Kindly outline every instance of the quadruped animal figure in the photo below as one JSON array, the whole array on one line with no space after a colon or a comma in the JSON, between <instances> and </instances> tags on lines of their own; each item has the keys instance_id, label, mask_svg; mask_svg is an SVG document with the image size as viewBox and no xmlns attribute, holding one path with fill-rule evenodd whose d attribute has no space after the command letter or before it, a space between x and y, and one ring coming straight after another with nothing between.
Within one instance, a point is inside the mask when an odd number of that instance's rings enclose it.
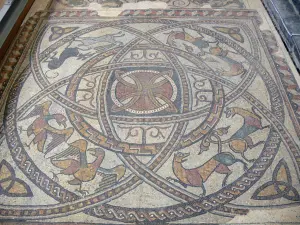
<instances>
[{"instance_id":1,"label":"quadruped animal figure","mask_svg":"<svg viewBox=\"0 0 300 225\"><path fill-rule=\"evenodd\" d=\"M199 33L199 37L195 37L186 32L183 27L183 31L172 31L164 34L169 35L167 39L167 44L173 47L178 47L178 41L182 41L182 44L187 52L194 54L199 57L201 57L205 55L209 55L214 56L218 58L229 66L229 70L222 69L219 73L221 76L225 76L229 77L243 75L246 73L246 70L242 63L235 60L228 54L236 54L236 53L228 50L224 50L220 45L219 41L208 41L204 39L204 36ZM216 45L213 47L210 45L212 44Z\"/></svg>"},{"instance_id":2,"label":"quadruped animal figure","mask_svg":"<svg viewBox=\"0 0 300 225\"><path fill-rule=\"evenodd\" d=\"M243 117L244 121L242 127L235 132L228 140L224 141L219 140L216 144L220 145L228 143L231 150L235 153L239 153L245 161L237 158L230 152L221 152L220 148L218 149L218 153L201 165L195 168L189 169L185 168L183 164L191 154L178 152L174 154L173 162L172 165L174 174L177 179L171 177L167 177L168 182L172 181L181 184L184 188L191 187L201 187L205 196L206 190L204 184L213 173L224 174L226 175L222 182L222 187L226 186L228 178L232 173L232 170L228 167L238 163L242 163L245 172L248 168L246 162L252 162L255 160L250 160L245 157L245 153L246 151L264 143L264 141L261 141L254 143L250 135L256 131L265 129L270 127L269 125L265 126L262 126L262 117L255 112L255 108L248 110L237 107L226 108L225 113L227 118L236 116L237 115ZM228 127L217 130L221 133L220 135L227 133Z\"/></svg>"},{"instance_id":3,"label":"quadruped animal figure","mask_svg":"<svg viewBox=\"0 0 300 225\"><path fill-rule=\"evenodd\" d=\"M227 142L229 143L229 147L233 152L241 154L241 156L248 162L252 162L256 160L250 160L246 158L245 153L248 149L251 149L256 147L264 143L264 141L260 141L256 143L254 143L252 138L249 136L253 133L259 130L264 130L262 129L270 128L270 125L264 126L262 126L262 117L255 112L255 108L253 107L251 111L237 107L234 107L226 109L225 113L227 118L233 117L237 115L243 117L244 121L244 122L241 128L234 133Z\"/></svg>"},{"instance_id":4,"label":"quadruped animal figure","mask_svg":"<svg viewBox=\"0 0 300 225\"><path fill-rule=\"evenodd\" d=\"M228 178L232 172L228 167L236 163L242 163L245 171L248 169L247 164L241 160L236 158L230 153L219 153L214 156L203 164L195 168L191 169L186 169L183 165L184 162L187 161L187 157L190 156L190 153L184 153L178 152L174 154L173 162L172 167L173 165L173 171L177 179L170 177L166 177L169 182L171 181L176 182L180 184L185 188L189 186L194 187L201 187L203 191L202 196L206 196L206 189L204 185L210 176L215 172L221 174L226 174L222 182L222 187L226 186Z\"/></svg>"},{"instance_id":5,"label":"quadruped animal figure","mask_svg":"<svg viewBox=\"0 0 300 225\"><path fill-rule=\"evenodd\" d=\"M104 51L114 47L121 46L124 44L120 41L117 41L116 38L119 37L123 37L125 34L120 31L121 32L119 32L115 34L107 34L102 36L96 37L78 37L71 41L65 49L61 52L59 56L57 56L57 52L54 52L49 58L44 61L48 63L48 68L51 70L57 69L64 64L64 62L68 59L73 57L77 57L78 60L83 59L83 60L94 55L94 53L88 52L85 54L82 53L82 51L96 50L97 51ZM106 45L101 45L99 44L104 44L102 43L109 43Z\"/></svg>"}]
</instances>

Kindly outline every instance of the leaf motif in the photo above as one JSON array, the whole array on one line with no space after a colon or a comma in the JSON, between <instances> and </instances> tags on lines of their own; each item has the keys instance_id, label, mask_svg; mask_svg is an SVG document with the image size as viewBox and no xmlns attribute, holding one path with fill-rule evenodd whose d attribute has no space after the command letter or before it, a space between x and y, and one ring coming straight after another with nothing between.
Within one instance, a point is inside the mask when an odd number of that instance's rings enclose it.
<instances>
[{"instance_id":1,"label":"leaf motif","mask_svg":"<svg viewBox=\"0 0 300 225\"><path fill-rule=\"evenodd\" d=\"M80 27L69 27L65 28L56 26L54 27L52 27L51 30L52 33L49 38L49 41L54 41L58 39L64 35L70 33L79 28Z\"/></svg>"},{"instance_id":2,"label":"leaf motif","mask_svg":"<svg viewBox=\"0 0 300 225\"><path fill-rule=\"evenodd\" d=\"M227 34L229 34L229 33L231 29L226 27L215 27L213 28L220 32Z\"/></svg>"},{"instance_id":3,"label":"leaf motif","mask_svg":"<svg viewBox=\"0 0 300 225\"><path fill-rule=\"evenodd\" d=\"M0 183L10 179L14 178L14 173L13 169L10 165L6 160L2 160L0 164Z\"/></svg>"},{"instance_id":4,"label":"leaf motif","mask_svg":"<svg viewBox=\"0 0 300 225\"><path fill-rule=\"evenodd\" d=\"M273 174L273 181L282 181L291 184L292 182L292 178L290 172L290 171L286 162L284 161L286 160L281 159L275 168Z\"/></svg>"},{"instance_id":5,"label":"leaf motif","mask_svg":"<svg viewBox=\"0 0 300 225\"><path fill-rule=\"evenodd\" d=\"M30 188L25 182L20 179L15 177L15 173L13 168L6 160L2 160L0 164L0 195L3 194L10 197L30 197L34 196Z\"/></svg>"},{"instance_id":6,"label":"leaf motif","mask_svg":"<svg viewBox=\"0 0 300 225\"><path fill-rule=\"evenodd\" d=\"M30 188L25 182L18 178L16 178L13 183L13 185L8 189L10 190L6 190L6 194L7 196L16 197L32 197L33 195L33 194Z\"/></svg>"},{"instance_id":7,"label":"leaf motif","mask_svg":"<svg viewBox=\"0 0 300 225\"><path fill-rule=\"evenodd\" d=\"M244 39L242 35L237 33L235 34L230 34L230 35L233 39L242 43L244 43Z\"/></svg>"},{"instance_id":8,"label":"leaf motif","mask_svg":"<svg viewBox=\"0 0 300 225\"><path fill-rule=\"evenodd\" d=\"M252 199L257 200L273 200L279 198L283 198L287 199L291 201L299 201L300 197L298 192L292 185L292 179L289 168L285 160L281 159L278 164L277 164L273 173L272 180L264 184L255 191L252 197Z\"/></svg>"},{"instance_id":9,"label":"leaf motif","mask_svg":"<svg viewBox=\"0 0 300 225\"><path fill-rule=\"evenodd\" d=\"M200 150L205 151L209 150L210 146L210 142L209 142L205 139L201 142L200 149Z\"/></svg>"},{"instance_id":10,"label":"leaf motif","mask_svg":"<svg viewBox=\"0 0 300 225\"><path fill-rule=\"evenodd\" d=\"M231 126L227 126L227 127L218 128L216 131L216 133L220 136L226 135L227 134L230 127Z\"/></svg>"},{"instance_id":11,"label":"leaf motif","mask_svg":"<svg viewBox=\"0 0 300 225\"><path fill-rule=\"evenodd\" d=\"M270 181L264 184L255 191L252 197L252 199L257 200L271 200L276 199L281 197L281 196L277 191L273 181Z\"/></svg>"},{"instance_id":12,"label":"leaf motif","mask_svg":"<svg viewBox=\"0 0 300 225\"><path fill-rule=\"evenodd\" d=\"M243 43L244 43L244 38L240 33L240 29L236 27L232 28L222 27L214 27L214 29L222 33L227 34L232 38L237 41Z\"/></svg>"}]
</instances>

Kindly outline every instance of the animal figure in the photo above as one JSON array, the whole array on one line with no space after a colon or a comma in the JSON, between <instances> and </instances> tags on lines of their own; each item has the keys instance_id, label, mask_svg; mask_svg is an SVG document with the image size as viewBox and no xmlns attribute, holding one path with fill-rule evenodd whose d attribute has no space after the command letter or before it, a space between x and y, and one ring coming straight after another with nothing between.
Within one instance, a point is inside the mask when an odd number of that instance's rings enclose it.
<instances>
[{"instance_id":1,"label":"animal figure","mask_svg":"<svg viewBox=\"0 0 300 225\"><path fill-rule=\"evenodd\" d=\"M51 70L57 69L68 59L74 57L78 57L78 60L80 57L84 58L89 55L80 54L79 49L80 48L67 46L63 51L59 56L60 57L55 57L57 53L58 52L54 52L54 56L53 54L50 58L50 61L48 58L45 62L49 63L48 64L48 68Z\"/></svg>"},{"instance_id":2,"label":"animal figure","mask_svg":"<svg viewBox=\"0 0 300 225\"><path fill-rule=\"evenodd\" d=\"M71 128L61 130L55 128L48 124L50 120L55 120L59 126L63 125L65 129L66 127L66 117L61 114L50 114L49 109L52 103L51 101L47 101L39 105L36 105L34 109L26 116L21 120L24 120L36 116L38 116L28 128L27 131L27 135L29 138L32 134L35 136L28 146L32 143L37 144L37 151L44 152L45 143L49 135L53 136L52 137L52 141L50 142L45 150L45 154L60 144L68 139L72 134L74 130Z\"/></svg>"},{"instance_id":3,"label":"animal figure","mask_svg":"<svg viewBox=\"0 0 300 225\"><path fill-rule=\"evenodd\" d=\"M259 145L264 143L264 141L259 141L258 143L254 144L252 139L249 135L257 131L258 130L262 130L270 127L269 125L263 127L262 124L262 118L256 113L254 108L252 108L252 111L247 110L237 107L231 107L233 108L228 108L225 112L227 118L232 117L236 115L242 116L244 118L244 122L242 127L236 132L233 134L229 140L229 146L233 152L238 153L240 153L243 158L247 161L251 162L255 160L249 160L245 157L245 153L248 149L249 148L251 149Z\"/></svg>"},{"instance_id":4,"label":"animal figure","mask_svg":"<svg viewBox=\"0 0 300 225\"><path fill-rule=\"evenodd\" d=\"M167 42L170 46L179 47L178 40L185 41L182 44L187 52L195 54L195 53L198 49L199 51L196 55L199 57L206 55L204 54L209 54L217 57L229 65L230 69L229 71L222 70L220 74L223 76L234 76L243 75L246 71L242 63L238 62L235 60L229 57L229 55L228 55L230 51L222 49L219 45L218 41L209 42L209 41L204 40L204 38L200 33L199 35L201 36L197 37L193 37L193 36L189 34L183 29L183 31L172 31L165 34L168 34ZM210 47L211 43L216 43L216 47ZM188 45L184 43L185 42L192 44L193 45ZM209 50L204 51L205 48L209 48ZM206 60L212 60L211 58L207 58ZM232 52L230 52L234 54L236 53ZM217 62L213 60L212 62Z\"/></svg>"},{"instance_id":5,"label":"animal figure","mask_svg":"<svg viewBox=\"0 0 300 225\"><path fill-rule=\"evenodd\" d=\"M217 46L215 47L211 47L209 50L210 54L215 56L219 58L228 64L230 68L230 70L226 71L224 70L219 73L223 76L227 76L229 77L234 76L243 75L246 71L242 63L236 61L228 56L228 55L230 51L222 49L217 43ZM236 53L232 52L230 53L234 53L234 54Z\"/></svg>"},{"instance_id":6,"label":"animal figure","mask_svg":"<svg viewBox=\"0 0 300 225\"><path fill-rule=\"evenodd\" d=\"M221 174L226 174L221 186L225 186L228 178L232 172L232 171L227 167L239 162L243 164L245 170L247 170L247 165L241 160L236 158L230 153L219 153L211 158L207 162L200 166L196 168L190 169L186 169L183 165L183 163L188 160L186 158L191 154L187 153L183 153L179 152L174 155L173 162L173 171L177 179L172 178L168 176L167 180L176 182L180 184L187 189L188 186L197 187L201 187L203 191L203 196L207 195L206 194L206 190L204 184L214 171L215 172Z\"/></svg>"},{"instance_id":7,"label":"animal figure","mask_svg":"<svg viewBox=\"0 0 300 225\"><path fill-rule=\"evenodd\" d=\"M116 181L119 181L125 174L126 170L124 166L123 165L119 165L110 169L106 169L101 167L98 168L97 171L100 175L111 175L115 176Z\"/></svg>"},{"instance_id":8,"label":"animal figure","mask_svg":"<svg viewBox=\"0 0 300 225\"><path fill-rule=\"evenodd\" d=\"M56 174L53 173L53 180L58 181L57 175L61 174L66 175L71 175L75 178L67 182L71 185L79 185L78 191L84 195L88 192L82 189L82 183L91 181L95 178L97 174L101 173L106 175L110 175L114 177L115 182L122 178L125 173L125 168L123 165L117 166L111 169L100 168L105 156L104 150L97 148L93 148L87 149L87 142L81 139L69 144L69 148L68 148L62 152L51 157L51 163L56 167L60 168L62 170ZM91 163L87 163L87 152L96 157L96 159Z\"/></svg>"},{"instance_id":9,"label":"animal figure","mask_svg":"<svg viewBox=\"0 0 300 225\"><path fill-rule=\"evenodd\" d=\"M210 42L203 40L204 38L200 33L199 35L201 36L197 37L193 37L193 36L189 34L183 29L183 31L172 31L168 33L164 33L169 35L167 39L167 44L171 45L169 46L175 46L176 48L176 41L180 40L183 41L190 43L194 46L201 51L198 54L198 56L202 56L205 54L203 50L203 48L208 48L210 43L216 43L214 42ZM191 53L195 52L194 51L194 48L191 46L183 43L183 45L185 48L185 50Z\"/></svg>"},{"instance_id":10,"label":"animal figure","mask_svg":"<svg viewBox=\"0 0 300 225\"><path fill-rule=\"evenodd\" d=\"M58 57L56 57L57 51L44 62L48 62L48 68L51 70L57 69L68 59L73 57L77 57L77 59L85 59L88 57L92 56L94 54L90 53L84 54L80 53L80 50L85 51L91 50L94 49L97 51L104 51L111 48L115 46L119 46L123 45L123 43L114 39L117 37L121 37L125 35L120 33L122 32L119 32L115 34L108 34L98 37L79 37L70 42L69 44L62 52ZM99 46L99 45L105 43L110 43L107 45Z\"/></svg>"}]
</instances>

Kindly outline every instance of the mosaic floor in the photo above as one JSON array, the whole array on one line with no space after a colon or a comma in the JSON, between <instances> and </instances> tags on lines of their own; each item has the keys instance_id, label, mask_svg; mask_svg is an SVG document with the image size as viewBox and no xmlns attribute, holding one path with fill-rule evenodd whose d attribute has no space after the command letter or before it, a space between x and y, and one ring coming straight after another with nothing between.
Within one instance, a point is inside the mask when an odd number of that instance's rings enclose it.
<instances>
[{"instance_id":1,"label":"mosaic floor","mask_svg":"<svg viewBox=\"0 0 300 225\"><path fill-rule=\"evenodd\" d=\"M62 2L70 8L61 11L39 11L26 22L0 68L1 80L1 106L4 111L1 135L0 174L0 223L9 224L17 219L22 224L37 222L54 224L82 222L104 224L147 224L252 223L243 219L255 212L256 224L278 212L299 212L300 194L299 172L300 162L299 90L292 71L281 55L273 32L261 28L262 20L256 10L242 9L246 6L239 1L194 1L189 4L207 4L218 7L225 7L233 4L236 8L211 9L125 10L119 17L100 17L96 11L71 8L69 4L88 5L85 1L68 1ZM300 217L290 214L288 222L300 222ZM286 218L270 220L277 223L287 222ZM176 4L168 1L170 7Z\"/></svg>"}]
</instances>

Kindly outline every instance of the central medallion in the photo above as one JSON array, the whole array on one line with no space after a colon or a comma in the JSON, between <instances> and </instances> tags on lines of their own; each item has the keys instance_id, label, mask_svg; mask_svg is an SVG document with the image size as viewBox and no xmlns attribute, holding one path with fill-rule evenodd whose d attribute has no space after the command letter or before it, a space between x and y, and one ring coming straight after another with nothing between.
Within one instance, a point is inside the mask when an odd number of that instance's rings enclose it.
<instances>
[{"instance_id":1,"label":"central medallion","mask_svg":"<svg viewBox=\"0 0 300 225\"><path fill-rule=\"evenodd\" d=\"M111 112L119 112L126 111L135 114L151 114L162 111L172 113L176 113L178 110L173 102L176 100L178 91L175 83L172 78L174 74L172 70L165 71L145 70L138 70L127 72L117 70L115 73L115 79L112 85L111 92L111 97L114 104L111 109Z\"/></svg>"}]
</instances>

